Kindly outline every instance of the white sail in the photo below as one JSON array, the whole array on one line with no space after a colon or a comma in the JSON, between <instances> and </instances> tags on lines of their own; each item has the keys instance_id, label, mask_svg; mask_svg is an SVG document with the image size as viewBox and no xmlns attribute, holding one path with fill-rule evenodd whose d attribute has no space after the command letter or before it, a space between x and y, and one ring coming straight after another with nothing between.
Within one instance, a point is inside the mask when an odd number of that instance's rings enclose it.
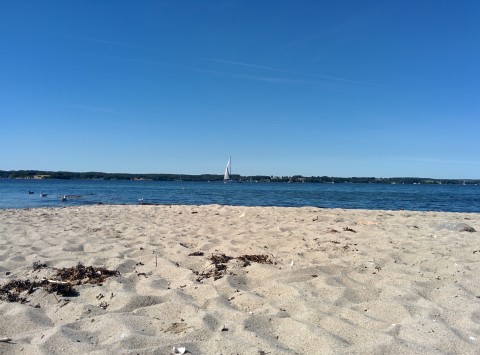
<instances>
[{"instance_id":1,"label":"white sail","mask_svg":"<svg viewBox=\"0 0 480 355\"><path fill-rule=\"evenodd\" d=\"M230 160L228 160L224 175L224 181L227 181L231 179L231 158L228 159Z\"/></svg>"}]
</instances>

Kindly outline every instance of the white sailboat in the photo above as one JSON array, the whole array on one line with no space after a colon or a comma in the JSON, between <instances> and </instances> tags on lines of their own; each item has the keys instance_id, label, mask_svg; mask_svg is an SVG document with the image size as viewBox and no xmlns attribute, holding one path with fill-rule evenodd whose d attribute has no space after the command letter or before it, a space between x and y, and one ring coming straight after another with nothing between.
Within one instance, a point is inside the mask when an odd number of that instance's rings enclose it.
<instances>
[{"instance_id":1,"label":"white sailboat","mask_svg":"<svg viewBox=\"0 0 480 355\"><path fill-rule=\"evenodd\" d=\"M230 157L227 163L227 164L224 175L224 181L225 183L233 181L231 179L231 157Z\"/></svg>"}]
</instances>

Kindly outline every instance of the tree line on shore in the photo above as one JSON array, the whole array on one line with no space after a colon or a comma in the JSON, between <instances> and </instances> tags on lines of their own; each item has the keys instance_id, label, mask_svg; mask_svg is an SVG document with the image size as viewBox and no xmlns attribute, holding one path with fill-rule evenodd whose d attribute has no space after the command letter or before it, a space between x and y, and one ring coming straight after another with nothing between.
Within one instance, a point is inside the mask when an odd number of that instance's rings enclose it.
<instances>
[{"instance_id":1,"label":"tree line on shore","mask_svg":"<svg viewBox=\"0 0 480 355\"><path fill-rule=\"evenodd\" d=\"M118 173L88 172L43 171L35 170L22 170L6 171L0 170L0 178L7 179L62 179L111 180L140 180L163 181L223 181L223 175L213 174L190 175L186 174L140 174ZM371 177L338 177L318 176L304 177L300 175L288 176L271 176L261 175L249 176L233 175L233 180L245 182L273 182L296 183L375 183L398 184L480 184L480 179L440 179L409 177L379 178Z\"/></svg>"}]
</instances>

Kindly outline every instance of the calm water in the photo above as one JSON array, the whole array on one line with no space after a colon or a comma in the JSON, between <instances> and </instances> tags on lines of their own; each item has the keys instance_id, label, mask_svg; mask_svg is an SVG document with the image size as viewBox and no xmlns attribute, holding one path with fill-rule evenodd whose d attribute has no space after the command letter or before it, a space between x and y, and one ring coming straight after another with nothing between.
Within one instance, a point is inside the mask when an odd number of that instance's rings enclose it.
<instances>
[{"instance_id":1,"label":"calm water","mask_svg":"<svg viewBox=\"0 0 480 355\"><path fill-rule=\"evenodd\" d=\"M238 183L226 184L219 182L165 182L143 181L100 181L78 180L0 180L0 208L17 208L50 207L98 204L138 204L141 198L144 203L161 204L180 204L195 205L212 204L254 206L311 206L333 208L437 211L468 212L480 212L480 186L468 185L398 185L376 184L299 184L277 183ZM60 198L65 195L70 196L63 203ZM40 192L49 194L45 197L40 197ZM27 192L34 191L33 195Z\"/></svg>"}]
</instances>

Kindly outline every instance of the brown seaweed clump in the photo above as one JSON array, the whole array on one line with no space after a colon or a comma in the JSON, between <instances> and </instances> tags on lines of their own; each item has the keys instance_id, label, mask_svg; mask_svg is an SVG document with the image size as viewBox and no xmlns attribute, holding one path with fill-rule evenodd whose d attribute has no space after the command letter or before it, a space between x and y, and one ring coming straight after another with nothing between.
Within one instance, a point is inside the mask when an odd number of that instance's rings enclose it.
<instances>
[{"instance_id":1,"label":"brown seaweed clump","mask_svg":"<svg viewBox=\"0 0 480 355\"><path fill-rule=\"evenodd\" d=\"M60 269L56 269L56 273L54 276L55 280L72 283L74 285L78 285L87 283L92 284L100 284L104 282L108 277L115 276L119 276L119 271L115 270L109 270L105 268L89 266L85 266L81 264L76 265L78 266L73 267Z\"/></svg>"},{"instance_id":2,"label":"brown seaweed clump","mask_svg":"<svg viewBox=\"0 0 480 355\"><path fill-rule=\"evenodd\" d=\"M40 270L41 269L46 268L48 267L46 263L42 263L38 261L35 261L32 266L33 270L36 271Z\"/></svg>"},{"instance_id":3,"label":"brown seaweed clump","mask_svg":"<svg viewBox=\"0 0 480 355\"><path fill-rule=\"evenodd\" d=\"M245 267L251 265L251 261L252 262L263 264L271 264L273 263L270 259L268 255L262 254L258 254L260 255L243 255L236 258L244 262L243 266Z\"/></svg>"},{"instance_id":4,"label":"brown seaweed clump","mask_svg":"<svg viewBox=\"0 0 480 355\"><path fill-rule=\"evenodd\" d=\"M49 293L53 293L66 297L74 297L79 295L78 291L74 289L73 285L67 282L55 282L51 280L44 280L42 285L44 290Z\"/></svg>"},{"instance_id":5,"label":"brown seaweed clump","mask_svg":"<svg viewBox=\"0 0 480 355\"><path fill-rule=\"evenodd\" d=\"M196 279L198 283L199 282L207 278L214 278L215 281L221 278L225 275L227 271L227 267L226 263L228 263L233 257L228 256L224 254L214 254L208 258L212 263L214 267L211 270L199 272L194 273L200 276Z\"/></svg>"},{"instance_id":6,"label":"brown seaweed clump","mask_svg":"<svg viewBox=\"0 0 480 355\"><path fill-rule=\"evenodd\" d=\"M33 292L34 288L38 286L36 282L32 282L28 280L13 280L0 287L0 300L8 302L13 302L26 303L27 301L26 297L22 293L26 291L27 295Z\"/></svg>"},{"instance_id":7,"label":"brown seaweed clump","mask_svg":"<svg viewBox=\"0 0 480 355\"><path fill-rule=\"evenodd\" d=\"M79 263L76 267L56 269L56 273L52 279L44 279L41 281L19 280L12 280L4 285L0 286L0 301L25 303L28 302L26 296L34 292L36 289L41 288L49 293L55 293L58 295L70 297L78 295L78 291L74 290L74 286L88 283L97 285L103 283L108 277L120 275L118 270L109 270L105 268L98 268L91 266L87 267ZM35 271L45 267L47 265L34 263L33 268Z\"/></svg>"},{"instance_id":8,"label":"brown seaweed clump","mask_svg":"<svg viewBox=\"0 0 480 355\"><path fill-rule=\"evenodd\" d=\"M46 280L46 279L39 282L27 280L12 280L6 284L0 287L0 300L8 302L28 303L26 296L34 292L36 289L41 288L50 293L55 293L58 295L70 297L79 295L70 283L64 282L58 282L51 280Z\"/></svg>"},{"instance_id":9,"label":"brown seaweed clump","mask_svg":"<svg viewBox=\"0 0 480 355\"><path fill-rule=\"evenodd\" d=\"M209 260L215 265L220 264L224 264L229 262L233 257L225 255L226 254L216 254L218 255L213 255L209 257Z\"/></svg>"},{"instance_id":10,"label":"brown seaweed clump","mask_svg":"<svg viewBox=\"0 0 480 355\"><path fill-rule=\"evenodd\" d=\"M268 255L261 254L255 255L243 255L238 257L234 257L228 256L224 254L214 254L208 258L212 263L213 269L206 271L202 271L201 273L196 271L195 274L200 276L196 280L199 282L207 278L214 278L215 281L223 277L227 272L227 263L233 259L237 259L243 262L243 267L249 266L253 262L264 264L273 264Z\"/></svg>"}]
</instances>

